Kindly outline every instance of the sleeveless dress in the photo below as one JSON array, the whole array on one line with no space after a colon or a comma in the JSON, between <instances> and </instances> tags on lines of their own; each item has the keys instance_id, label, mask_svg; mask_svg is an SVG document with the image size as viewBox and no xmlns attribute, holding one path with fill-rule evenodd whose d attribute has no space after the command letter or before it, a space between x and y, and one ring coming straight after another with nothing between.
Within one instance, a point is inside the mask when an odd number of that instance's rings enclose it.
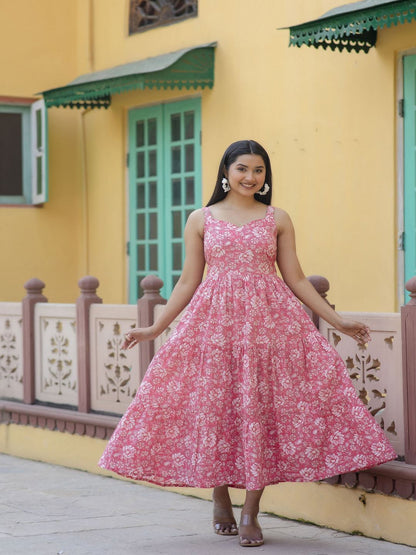
<instances>
[{"instance_id":1,"label":"sleeveless dress","mask_svg":"<svg viewBox=\"0 0 416 555\"><path fill-rule=\"evenodd\" d=\"M206 278L197 289L181 320L169 339L155 355L136 395L112 436L99 463L102 467L127 477L167 486L213 487L225 484L250 490L285 481L317 481L342 473L369 468L397 457L381 429L357 396L343 361L315 327L298 300L276 273L276 227L273 208L269 206L265 217L240 226L212 218L209 208L205 208L204 249L208 269Z\"/></svg>"}]
</instances>

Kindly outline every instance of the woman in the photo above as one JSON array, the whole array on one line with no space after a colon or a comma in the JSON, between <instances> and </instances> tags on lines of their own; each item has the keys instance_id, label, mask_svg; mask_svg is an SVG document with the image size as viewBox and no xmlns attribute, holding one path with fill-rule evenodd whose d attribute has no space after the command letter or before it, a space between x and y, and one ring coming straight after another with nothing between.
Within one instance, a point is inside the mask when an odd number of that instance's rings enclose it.
<instances>
[{"instance_id":1,"label":"woman","mask_svg":"<svg viewBox=\"0 0 416 555\"><path fill-rule=\"evenodd\" d=\"M100 465L128 477L168 486L213 487L215 533L223 535L240 535L240 546L255 547L264 544L257 516L264 486L285 481L316 481L338 474L366 468L394 459L396 455L373 418L357 397L342 360L316 329L300 304L299 300L341 332L364 344L370 339L368 328L362 323L342 318L323 300L303 274L296 253L294 228L285 210L271 207L272 175L268 153L256 141L239 141L229 146L220 163L215 189L207 207L194 211L189 217L184 233L186 256L182 274L161 314L152 326L133 330L126 334L124 348L130 348L142 341L153 339L163 332L183 309L188 307L171 337L156 354L134 399L113 435L100 461ZM229 486L247 489L238 530L234 517L228 490ZM208 267L207 278L202 282L205 263ZM276 275L276 261L283 279Z\"/></svg>"}]
</instances>

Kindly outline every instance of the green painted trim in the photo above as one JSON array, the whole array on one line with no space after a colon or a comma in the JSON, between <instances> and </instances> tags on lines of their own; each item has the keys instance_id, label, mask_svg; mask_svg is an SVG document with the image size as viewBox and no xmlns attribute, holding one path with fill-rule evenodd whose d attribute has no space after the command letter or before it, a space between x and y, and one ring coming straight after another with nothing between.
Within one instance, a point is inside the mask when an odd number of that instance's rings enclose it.
<instances>
[{"instance_id":1,"label":"green painted trim","mask_svg":"<svg viewBox=\"0 0 416 555\"><path fill-rule=\"evenodd\" d=\"M403 57L404 71L404 248L405 282L416 275L416 176L415 172L416 164L416 55L412 55ZM410 298L407 292L407 300Z\"/></svg>"},{"instance_id":2,"label":"green painted trim","mask_svg":"<svg viewBox=\"0 0 416 555\"><path fill-rule=\"evenodd\" d=\"M48 113L45 105L42 115L44 119L43 124L43 128L44 132L43 139L44 143L43 146L44 154L43 152L44 160L44 181L43 185L44 189L43 192L44 202L47 202L49 199L49 131L48 124L49 126Z\"/></svg>"},{"instance_id":3,"label":"green painted trim","mask_svg":"<svg viewBox=\"0 0 416 555\"><path fill-rule=\"evenodd\" d=\"M111 95L120 93L135 89L171 89L175 88L182 89L212 88L214 81L214 50L217 43L208 44L182 50L175 52L93 73L78 78L64 87L49 90L42 93L47 107L58 106L82 108L88 106L93 108L108 107L111 103Z\"/></svg>"},{"instance_id":4,"label":"green painted trim","mask_svg":"<svg viewBox=\"0 0 416 555\"><path fill-rule=\"evenodd\" d=\"M194 98L177 102L131 110L129 114L129 230L130 255L129 266L129 303L136 303L139 291L137 273L156 273L165 282L161 292L163 296L168 297L172 289L171 283L172 275L180 275L179 271L173 271L172 248L172 242L180 243L182 250L182 264L184 257L184 250L183 233L179 239L172 239L172 226L171 145L180 146L182 155L181 168L184 168L183 154L186 144L192 144L194 148L194 171L190 172L181 171L177 176L182 180L182 200L185 193L185 177L194 177L195 194L194 203L189 205L183 203L177 206L182 215L182 233L184 227L187 213L202 205L201 176L201 147L200 143L201 121L201 98ZM148 190L145 194L145 209L137 210L137 170L136 125L139 120L147 121L153 118L157 118L157 209L148 208ZM137 212L143 213L145 220L145 238L149 227L149 215L152 211L157 213L158 221L158 240L153 242L158 244L158 270L150 269L148 254L142 266L143 272L138 271L139 262L137 254L137 245L139 241L147 249L152 240L145 239L141 241L137 239ZM181 115L182 129L181 140L174 143L171 142L170 116L176 112ZM183 139L184 114L189 111L194 112L194 139ZM147 177L138 180L144 182L148 181ZM147 152L146 147L138 149Z\"/></svg>"},{"instance_id":5,"label":"green painted trim","mask_svg":"<svg viewBox=\"0 0 416 555\"><path fill-rule=\"evenodd\" d=\"M371 47L375 46L377 37L377 30L386 27L416 20L416 0L405 0L389 2L381 1L371 1L366 0L331 10L318 19L303 24L290 27L290 37L289 46L299 46L303 45L326 48L333 50L361 51L368 52Z\"/></svg>"},{"instance_id":6,"label":"green painted trim","mask_svg":"<svg viewBox=\"0 0 416 555\"><path fill-rule=\"evenodd\" d=\"M186 213L202 205L201 170L201 146L200 142L201 130L201 98L195 98L164 105L165 125L165 182L170 183L172 178L171 157L171 146L181 147L181 171L174 175L181 180L181 198L185 200L185 177L194 177L195 197L194 202L191 206L184 202L175 206L176 210L181 212L183 232L187 220ZM169 200L165 205L165 234L166 256L165 261L168 272L163 280L165 284L162 290L162 296L169 297L173 289L172 284L168 282L174 276L179 278L185 257L185 247L182 233L181 239L173 239L172 234L172 214L173 210L172 187L165 191L165 198ZM181 115L181 140L173 142L170 139L171 133L170 116L178 111ZM184 139L184 114L189 111L194 112L194 139ZM185 172L185 161L184 152L186 144L194 146L194 155L195 165L193 172ZM173 270L172 246L174 243L181 244L182 250L182 262L180 270Z\"/></svg>"},{"instance_id":7,"label":"green painted trim","mask_svg":"<svg viewBox=\"0 0 416 555\"><path fill-rule=\"evenodd\" d=\"M31 132L34 132L31 128L30 111L30 106L0 105L0 112L7 113L16 113L22 115L22 161L23 165L22 172L23 195L16 196L14 195L0 196L0 204L28 205L32 204L31 159Z\"/></svg>"},{"instance_id":8,"label":"green painted trim","mask_svg":"<svg viewBox=\"0 0 416 555\"><path fill-rule=\"evenodd\" d=\"M147 211L148 199L148 191L145 186L145 208L137 210L137 186L139 181L145 183L148 179L146 170L144 178L137 179L137 151L142 151L146 154L149 148L145 147L138 149L136 145L136 125L138 121L143 120L147 122L150 119L156 119L157 123L157 138L156 149L158 153L157 170L157 175L155 179L157 182L157 196L158 200L164 201L162 188L163 184L163 163L161 153L163 146L161 141L162 115L162 105L138 109L129 111L129 224L129 239L130 249L129 272L129 302L134 303L137 301L139 289L138 271L139 263L137 251L138 243L145 245L146 252L144 261L141 261L144 275L155 272L150 269L149 264L147 249L149 242L145 240L138 240L137 220L138 212L143 214L146 219L145 228L147 233L148 209ZM158 256L158 261L159 269L161 266L161 254L159 251Z\"/></svg>"}]
</instances>

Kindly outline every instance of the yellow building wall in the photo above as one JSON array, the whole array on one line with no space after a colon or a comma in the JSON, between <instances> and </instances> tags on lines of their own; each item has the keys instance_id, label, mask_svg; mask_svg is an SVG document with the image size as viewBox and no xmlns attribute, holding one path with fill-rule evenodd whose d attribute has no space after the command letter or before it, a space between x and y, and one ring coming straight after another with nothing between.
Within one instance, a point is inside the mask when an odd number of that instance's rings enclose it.
<instances>
[{"instance_id":1,"label":"yellow building wall","mask_svg":"<svg viewBox=\"0 0 416 555\"><path fill-rule=\"evenodd\" d=\"M0 278L1 290L0 301L19 301L25 294L23 283L33 277L38 277L47 283L45 294L53 301L71 301L78 295L77 282L79 271L79 245L81 241L80 216L80 162L78 121L68 111L49 110L49 173L50 189L49 202L42 207L22 207L0 206L0 249L2 260ZM30 0L24 3L0 0L0 96L33 97L42 90L58 86L70 80L77 72L77 58L75 54L77 13L74 3L52 2L48 0Z\"/></svg>"},{"instance_id":2,"label":"yellow building wall","mask_svg":"<svg viewBox=\"0 0 416 555\"><path fill-rule=\"evenodd\" d=\"M128 0L80 0L64 3L53 0L25 0L25 18L20 3L0 0L1 25L0 42L0 96L26 96L66 84L78 75L216 40L214 89L199 91L173 90L146 90L114 95L109 110L74 110L58 108L49 109L49 151L50 201L41 208L0 207L0 248L3 258L1 274L1 301L17 301L24 295L23 282L36 275L47 283L45 293L52 302L73 302L78 295L77 280L84 274L96 275L101 283L98 293L108 304L128 301L128 259L126 252L128 209L126 155L128 148L128 112L134 108L201 95L202 104L202 186L204 203L210 197L220 157L230 142L242 138L255 138L270 152L274 174L274 203L289 211L296 226L299 256L306 274L322 274L331 281L330 299L341 311L397 311L398 268L396 252L398 200L397 171L402 161L397 156L396 84L400 73L397 54L415 47L416 22L380 31L377 46L367 54L329 52L305 47L288 49L289 31L277 28L316 18L341 1L263 0L254 7L250 0L199 0L199 17L128 37ZM381 522L386 539L411 543L406 531L414 521L415 503L373 495L364 510L355 491L316 484L277 486L265 498L265 509L294 518L304 518L348 531L358 530L377 537ZM68 454L89 452L88 471L104 446L104 442L27 428L1 426L0 451L76 466ZM64 453L64 460L55 457L57 453Z\"/></svg>"},{"instance_id":3,"label":"yellow building wall","mask_svg":"<svg viewBox=\"0 0 416 555\"><path fill-rule=\"evenodd\" d=\"M292 216L297 231L298 251L305 273L326 275L331 284L329 298L341 311L393 311L398 309L397 214L397 169L402 160L396 159L396 84L399 72L397 53L414 47L416 22L380 31L377 47L366 54L288 47L289 31L278 28L316 18L335 5L333 0L322 0L311 3L298 0L264 0L255 9L249 0L200 0L198 18L128 36L128 0L82 0L62 6L50 0L27 0L31 24L0 36L1 43L17 45L12 55L1 60L5 69L0 94L26 96L30 93L64 85L78 75L196 45L217 40L214 89L210 90L135 91L114 95L109 110L80 111L61 108L49 109L50 165L50 201L42 208L0 208L1 249L10 261L2 280L2 300L18 300L23 296L22 282L35 275L47 283L46 295L54 302L71 302L78 295L77 280L84 274L95 274L101 282L99 293L107 303L127 302L128 290L128 258L126 254L128 207L126 166L128 111L133 108L180 99L197 94L202 98L202 186L204 203L210 196L221 155L230 142L242 138L255 138L269 150L274 172L274 204L284 207ZM21 22L18 4L0 0L0 8L7 10L8 21ZM34 60L28 56L37 37Z\"/></svg>"}]
</instances>

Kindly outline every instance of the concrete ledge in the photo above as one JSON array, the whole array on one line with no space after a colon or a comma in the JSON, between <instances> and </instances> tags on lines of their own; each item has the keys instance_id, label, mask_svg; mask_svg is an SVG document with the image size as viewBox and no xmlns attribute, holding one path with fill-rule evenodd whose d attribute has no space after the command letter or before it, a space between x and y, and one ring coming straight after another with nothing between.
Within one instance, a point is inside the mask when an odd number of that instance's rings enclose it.
<instances>
[{"instance_id":1,"label":"concrete ledge","mask_svg":"<svg viewBox=\"0 0 416 555\"><path fill-rule=\"evenodd\" d=\"M416 533L414 525L416 521L416 503L413 501L325 483L286 483L267 487L262 500L261 510L290 519L306 521L349 533L360 533L369 537L405 544L416 547ZM1 423L0 428L0 452L20 457L78 469L102 475L118 477L97 467L97 463L106 445L107 440L41 428ZM211 490L191 488L164 488L170 491L206 499L211 499ZM234 504L239 505L243 504L244 490L232 490L231 494Z\"/></svg>"}]
</instances>

